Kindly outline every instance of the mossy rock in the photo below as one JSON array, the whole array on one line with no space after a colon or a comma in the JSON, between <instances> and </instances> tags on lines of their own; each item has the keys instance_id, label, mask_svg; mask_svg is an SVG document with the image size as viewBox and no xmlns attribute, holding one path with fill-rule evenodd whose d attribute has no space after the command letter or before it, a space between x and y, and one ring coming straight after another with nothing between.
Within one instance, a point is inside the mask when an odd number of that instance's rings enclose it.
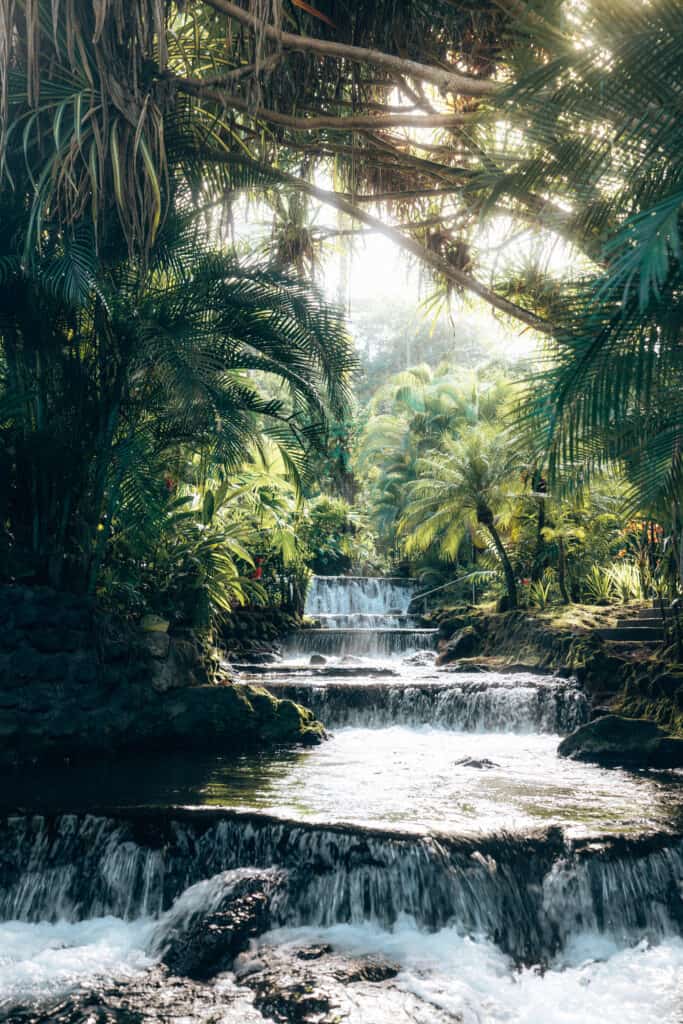
<instances>
[{"instance_id":1,"label":"mossy rock","mask_svg":"<svg viewBox=\"0 0 683 1024\"><path fill-rule=\"evenodd\" d=\"M683 739L674 737L654 722L640 718L631 718L609 714L578 728L561 742L558 749L560 756L599 764L608 767L649 768L671 769L683 766Z\"/></svg>"}]
</instances>

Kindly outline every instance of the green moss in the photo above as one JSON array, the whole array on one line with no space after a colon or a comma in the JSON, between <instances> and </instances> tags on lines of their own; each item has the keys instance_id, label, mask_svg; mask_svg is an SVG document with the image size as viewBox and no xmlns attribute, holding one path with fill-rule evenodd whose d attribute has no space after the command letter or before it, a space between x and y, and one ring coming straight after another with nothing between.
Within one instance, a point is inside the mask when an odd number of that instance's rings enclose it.
<instances>
[{"instance_id":1,"label":"green moss","mask_svg":"<svg viewBox=\"0 0 683 1024\"><path fill-rule=\"evenodd\" d=\"M308 745L318 743L325 738L324 726L316 720L310 710L290 700L275 698L266 688L251 686L236 686L231 688L240 692L240 696L250 708L255 718L250 724L251 729L255 728L259 738L263 743L275 745L297 743Z\"/></svg>"}]
</instances>

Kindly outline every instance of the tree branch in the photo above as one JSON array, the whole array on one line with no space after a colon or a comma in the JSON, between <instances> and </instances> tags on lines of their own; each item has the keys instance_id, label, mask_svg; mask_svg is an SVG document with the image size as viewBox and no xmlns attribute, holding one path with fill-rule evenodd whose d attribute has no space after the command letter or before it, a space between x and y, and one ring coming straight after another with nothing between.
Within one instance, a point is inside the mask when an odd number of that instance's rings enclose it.
<instances>
[{"instance_id":1,"label":"tree branch","mask_svg":"<svg viewBox=\"0 0 683 1024\"><path fill-rule=\"evenodd\" d=\"M284 49L315 53L324 56L337 57L359 63L370 64L423 81L427 81L453 93L472 97L490 95L498 90L498 84L488 79L479 79L371 49L286 32L265 23L238 5L227 0L203 0L211 7L246 25L275 42Z\"/></svg>"},{"instance_id":2,"label":"tree branch","mask_svg":"<svg viewBox=\"0 0 683 1024\"><path fill-rule=\"evenodd\" d=\"M438 128L468 123L474 119L474 115L460 113L427 115L413 113L382 115L351 115L347 117L324 116L298 117L258 106L254 108L243 98L204 84L201 80L172 76L168 76L179 90L193 96L210 100L227 107L232 107L273 124L299 131L312 131L326 129L345 131L359 130L364 131L407 127Z\"/></svg>"},{"instance_id":3,"label":"tree branch","mask_svg":"<svg viewBox=\"0 0 683 1024\"><path fill-rule=\"evenodd\" d=\"M542 333L549 334L552 329L550 324L530 311L509 301L472 276L453 266L440 255L427 248L418 241L404 234L337 193L329 191L281 171L268 167L269 173L277 175L281 182L307 194L321 202L343 212L388 238L404 250L409 252L460 287L477 295L494 308ZM226 153L219 159L237 164L244 164L246 158Z\"/></svg>"}]
</instances>

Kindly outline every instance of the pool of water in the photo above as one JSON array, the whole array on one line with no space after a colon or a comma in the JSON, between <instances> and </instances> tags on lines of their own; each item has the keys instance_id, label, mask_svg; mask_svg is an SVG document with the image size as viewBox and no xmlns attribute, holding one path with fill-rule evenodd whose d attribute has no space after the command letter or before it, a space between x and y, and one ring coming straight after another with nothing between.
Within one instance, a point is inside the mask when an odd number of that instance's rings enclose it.
<instances>
[{"instance_id":1,"label":"pool of water","mask_svg":"<svg viewBox=\"0 0 683 1024\"><path fill-rule=\"evenodd\" d=\"M18 777L5 793L12 809L53 810L155 805L219 806L266 812L284 817L323 822L334 821L418 831L430 830L473 833L516 832L557 823L575 834L614 832L637 833L654 829L680 828L683 823L683 777L673 774L629 773L557 758L557 735L453 732L440 729L396 726L382 729L344 728L318 748L246 755L234 759L218 756L138 759L103 768L62 770L40 775Z\"/></svg>"}]
</instances>

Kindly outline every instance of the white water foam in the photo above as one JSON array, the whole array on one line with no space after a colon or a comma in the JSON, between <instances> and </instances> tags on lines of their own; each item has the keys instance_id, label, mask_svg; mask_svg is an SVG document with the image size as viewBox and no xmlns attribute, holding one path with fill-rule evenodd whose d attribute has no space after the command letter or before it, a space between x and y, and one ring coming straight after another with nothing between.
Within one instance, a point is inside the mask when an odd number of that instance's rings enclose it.
<instances>
[{"instance_id":1,"label":"white water foam","mask_svg":"<svg viewBox=\"0 0 683 1024\"><path fill-rule=\"evenodd\" d=\"M14 1005L46 1001L63 995L78 988L87 988L103 982L126 981L141 974L152 962L146 950L156 924L148 917L130 922L112 917L102 917L76 923L63 921L52 923L0 922L0 1010Z\"/></svg>"},{"instance_id":2,"label":"white water foam","mask_svg":"<svg viewBox=\"0 0 683 1024\"><path fill-rule=\"evenodd\" d=\"M683 1019L683 940L674 937L655 947L642 943L633 948L621 949L607 937L587 934L576 937L545 973L535 969L515 970L510 960L491 942L465 937L451 928L430 934L419 931L409 919L403 919L391 933L370 925L340 925L325 929L280 929L262 938L265 944L302 946L311 943L328 943L340 951L355 955L382 954L401 966L396 985L467 1024L679 1024Z\"/></svg>"},{"instance_id":3,"label":"white water foam","mask_svg":"<svg viewBox=\"0 0 683 1024\"><path fill-rule=\"evenodd\" d=\"M112 916L93 918L79 922L31 923L18 921L0 922L0 1012L14 1006L50 1002L78 989L87 990L103 983L118 986L139 976L158 961L173 933L184 929L197 914L213 912L240 879L255 877L255 869L237 869L224 872L193 885L180 894L169 909L158 918L143 917L129 922ZM273 875L266 870L263 875Z\"/></svg>"}]
</instances>

